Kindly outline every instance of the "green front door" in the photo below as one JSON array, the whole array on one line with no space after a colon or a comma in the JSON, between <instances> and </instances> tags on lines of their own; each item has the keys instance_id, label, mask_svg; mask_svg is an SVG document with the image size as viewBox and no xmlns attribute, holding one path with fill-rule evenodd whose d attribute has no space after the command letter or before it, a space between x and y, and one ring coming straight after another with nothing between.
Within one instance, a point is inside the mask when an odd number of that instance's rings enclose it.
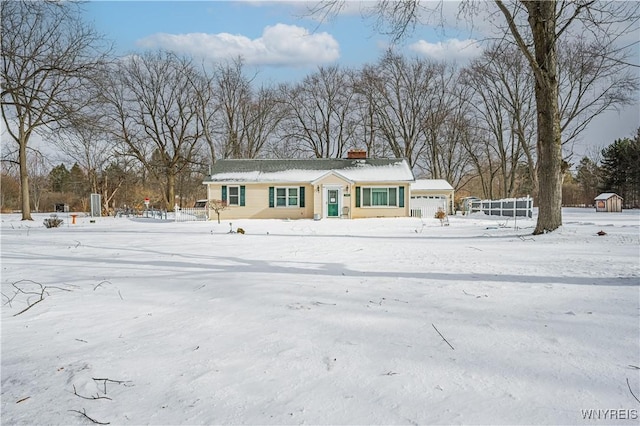
<instances>
[{"instance_id":1,"label":"green front door","mask_svg":"<svg viewBox=\"0 0 640 426\"><path fill-rule=\"evenodd\" d=\"M339 191L336 189L328 189L327 192L327 217L339 217L339 202L338 197Z\"/></svg>"}]
</instances>

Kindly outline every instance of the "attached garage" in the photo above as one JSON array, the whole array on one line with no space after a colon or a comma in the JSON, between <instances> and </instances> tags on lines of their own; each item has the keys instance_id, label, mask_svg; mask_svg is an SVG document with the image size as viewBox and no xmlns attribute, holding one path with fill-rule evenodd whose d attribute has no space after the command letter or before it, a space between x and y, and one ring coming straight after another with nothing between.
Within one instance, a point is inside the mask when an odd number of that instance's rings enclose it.
<instances>
[{"instance_id":1,"label":"attached garage","mask_svg":"<svg viewBox=\"0 0 640 426\"><path fill-rule=\"evenodd\" d=\"M446 180L440 179L420 179L410 184L410 206L412 210L420 210L421 217L434 217L438 209L442 209L448 214L453 214L454 210L454 189Z\"/></svg>"}]
</instances>

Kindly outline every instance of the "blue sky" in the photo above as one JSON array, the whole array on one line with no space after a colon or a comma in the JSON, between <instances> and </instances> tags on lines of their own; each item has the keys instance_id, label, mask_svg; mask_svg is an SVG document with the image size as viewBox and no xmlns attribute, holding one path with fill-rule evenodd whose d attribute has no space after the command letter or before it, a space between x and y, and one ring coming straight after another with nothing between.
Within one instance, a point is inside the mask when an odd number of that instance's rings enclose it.
<instances>
[{"instance_id":1,"label":"blue sky","mask_svg":"<svg viewBox=\"0 0 640 426\"><path fill-rule=\"evenodd\" d=\"M149 49L168 48L197 57L214 61L234 58L241 54L248 65L257 66L266 77L273 80L286 80L307 74L321 65L339 64L344 66L357 67L377 60L388 45L389 38L376 32L373 19L363 19L363 3L347 2L344 11L334 19L320 22L308 14L308 2L222 1L93 1L84 5L87 19L93 22L99 31L115 42L118 53L123 54ZM445 32L440 28L422 25L398 48L407 53L422 56L457 58L463 62L479 54L480 48L469 35L469 31L450 29Z\"/></svg>"},{"instance_id":2,"label":"blue sky","mask_svg":"<svg viewBox=\"0 0 640 426\"><path fill-rule=\"evenodd\" d=\"M349 67L356 67L375 62L389 45L389 38L374 29L375 20L363 18L363 9L374 4L369 2L346 1L344 10L332 20L321 22L309 16L307 7L316 1L279 2L275 1L90 1L84 5L87 20L93 22L99 32L115 42L116 53L124 54L164 48L212 62L237 58L241 54L249 67L257 67L259 79L272 82L295 81L316 70L318 66L338 64ZM462 64L481 53L481 44L474 42L491 36L491 32L496 28L488 17L479 16L474 19L473 25L457 21L458 1L425 2L427 6L441 3L442 9L435 15L438 21L445 19L445 27L423 23L395 49L406 54L438 59L454 59ZM640 124L640 102L636 94L637 103L618 112L612 110L595 119L583 137L583 143L575 149L577 155L590 154L619 138L632 136Z\"/></svg>"}]
</instances>

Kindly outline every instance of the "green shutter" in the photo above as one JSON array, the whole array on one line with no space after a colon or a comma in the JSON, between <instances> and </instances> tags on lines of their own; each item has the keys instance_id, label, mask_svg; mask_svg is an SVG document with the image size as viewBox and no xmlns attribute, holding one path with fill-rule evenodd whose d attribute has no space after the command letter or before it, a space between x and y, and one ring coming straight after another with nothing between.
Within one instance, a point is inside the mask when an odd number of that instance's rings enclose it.
<instances>
[{"instance_id":1,"label":"green shutter","mask_svg":"<svg viewBox=\"0 0 640 426\"><path fill-rule=\"evenodd\" d=\"M245 186L240 186L240 206L245 206Z\"/></svg>"},{"instance_id":2,"label":"green shutter","mask_svg":"<svg viewBox=\"0 0 640 426\"><path fill-rule=\"evenodd\" d=\"M301 186L299 189L299 206L301 207L305 207L305 187Z\"/></svg>"},{"instance_id":3,"label":"green shutter","mask_svg":"<svg viewBox=\"0 0 640 426\"><path fill-rule=\"evenodd\" d=\"M388 190L388 195L389 193L388 199L388 203L386 203L390 206L398 206L397 193L398 192L396 187L390 187Z\"/></svg>"},{"instance_id":4,"label":"green shutter","mask_svg":"<svg viewBox=\"0 0 640 426\"><path fill-rule=\"evenodd\" d=\"M399 188L399 198L398 203L399 201L399 207L403 207L405 206L404 191L405 187L401 186Z\"/></svg>"},{"instance_id":5,"label":"green shutter","mask_svg":"<svg viewBox=\"0 0 640 426\"><path fill-rule=\"evenodd\" d=\"M274 187L269 187L269 207L272 208L275 206L274 195Z\"/></svg>"},{"instance_id":6,"label":"green shutter","mask_svg":"<svg viewBox=\"0 0 640 426\"><path fill-rule=\"evenodd\" d=\"M225 204L227 201L227 186L224 186L223 184L221 192L221 202L222 200Z\"/></svg>"},{"instance_id":7,"label":"green shutter","mask_svg":"<svg viewBox=\"0 0 640 426\"><path fill-rule=\"evenodd\" d=\"M370 206L375 205L372 202L371 192L372 192L371 188L364 188L362 192L363 192L362 197L362 206Z\"/></svg>"},{"instance_id":8,"label":"green shutter","mask_svg":"<svg viewBox=\"0 0 640 426\"><path fill-rule=\"evenodd\" d=\"M361 201L360 202L361 194L361 187L357 186L355 187L356 195L355 193L356 197L355 205L356 207L360 207Z\"/></svg>"}]
</instances>

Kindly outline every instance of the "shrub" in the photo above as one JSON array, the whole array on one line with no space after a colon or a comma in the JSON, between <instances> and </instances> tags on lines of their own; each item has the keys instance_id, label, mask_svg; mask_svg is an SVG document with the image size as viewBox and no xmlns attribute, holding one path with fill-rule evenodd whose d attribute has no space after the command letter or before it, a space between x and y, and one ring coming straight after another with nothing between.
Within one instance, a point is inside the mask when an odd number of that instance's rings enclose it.
<instances>
[{"instance_id":1,"label":"shrub","mask_svg":"<svg viewBox=\"0 0 640 426\"><path fill-rule=\"evenodd\" d=\"M47 228L56 228L62 225L64 221L56 216L58 215L52 214L50 218L44 219L44 226Z\"/></svg>"}]
</instances>

